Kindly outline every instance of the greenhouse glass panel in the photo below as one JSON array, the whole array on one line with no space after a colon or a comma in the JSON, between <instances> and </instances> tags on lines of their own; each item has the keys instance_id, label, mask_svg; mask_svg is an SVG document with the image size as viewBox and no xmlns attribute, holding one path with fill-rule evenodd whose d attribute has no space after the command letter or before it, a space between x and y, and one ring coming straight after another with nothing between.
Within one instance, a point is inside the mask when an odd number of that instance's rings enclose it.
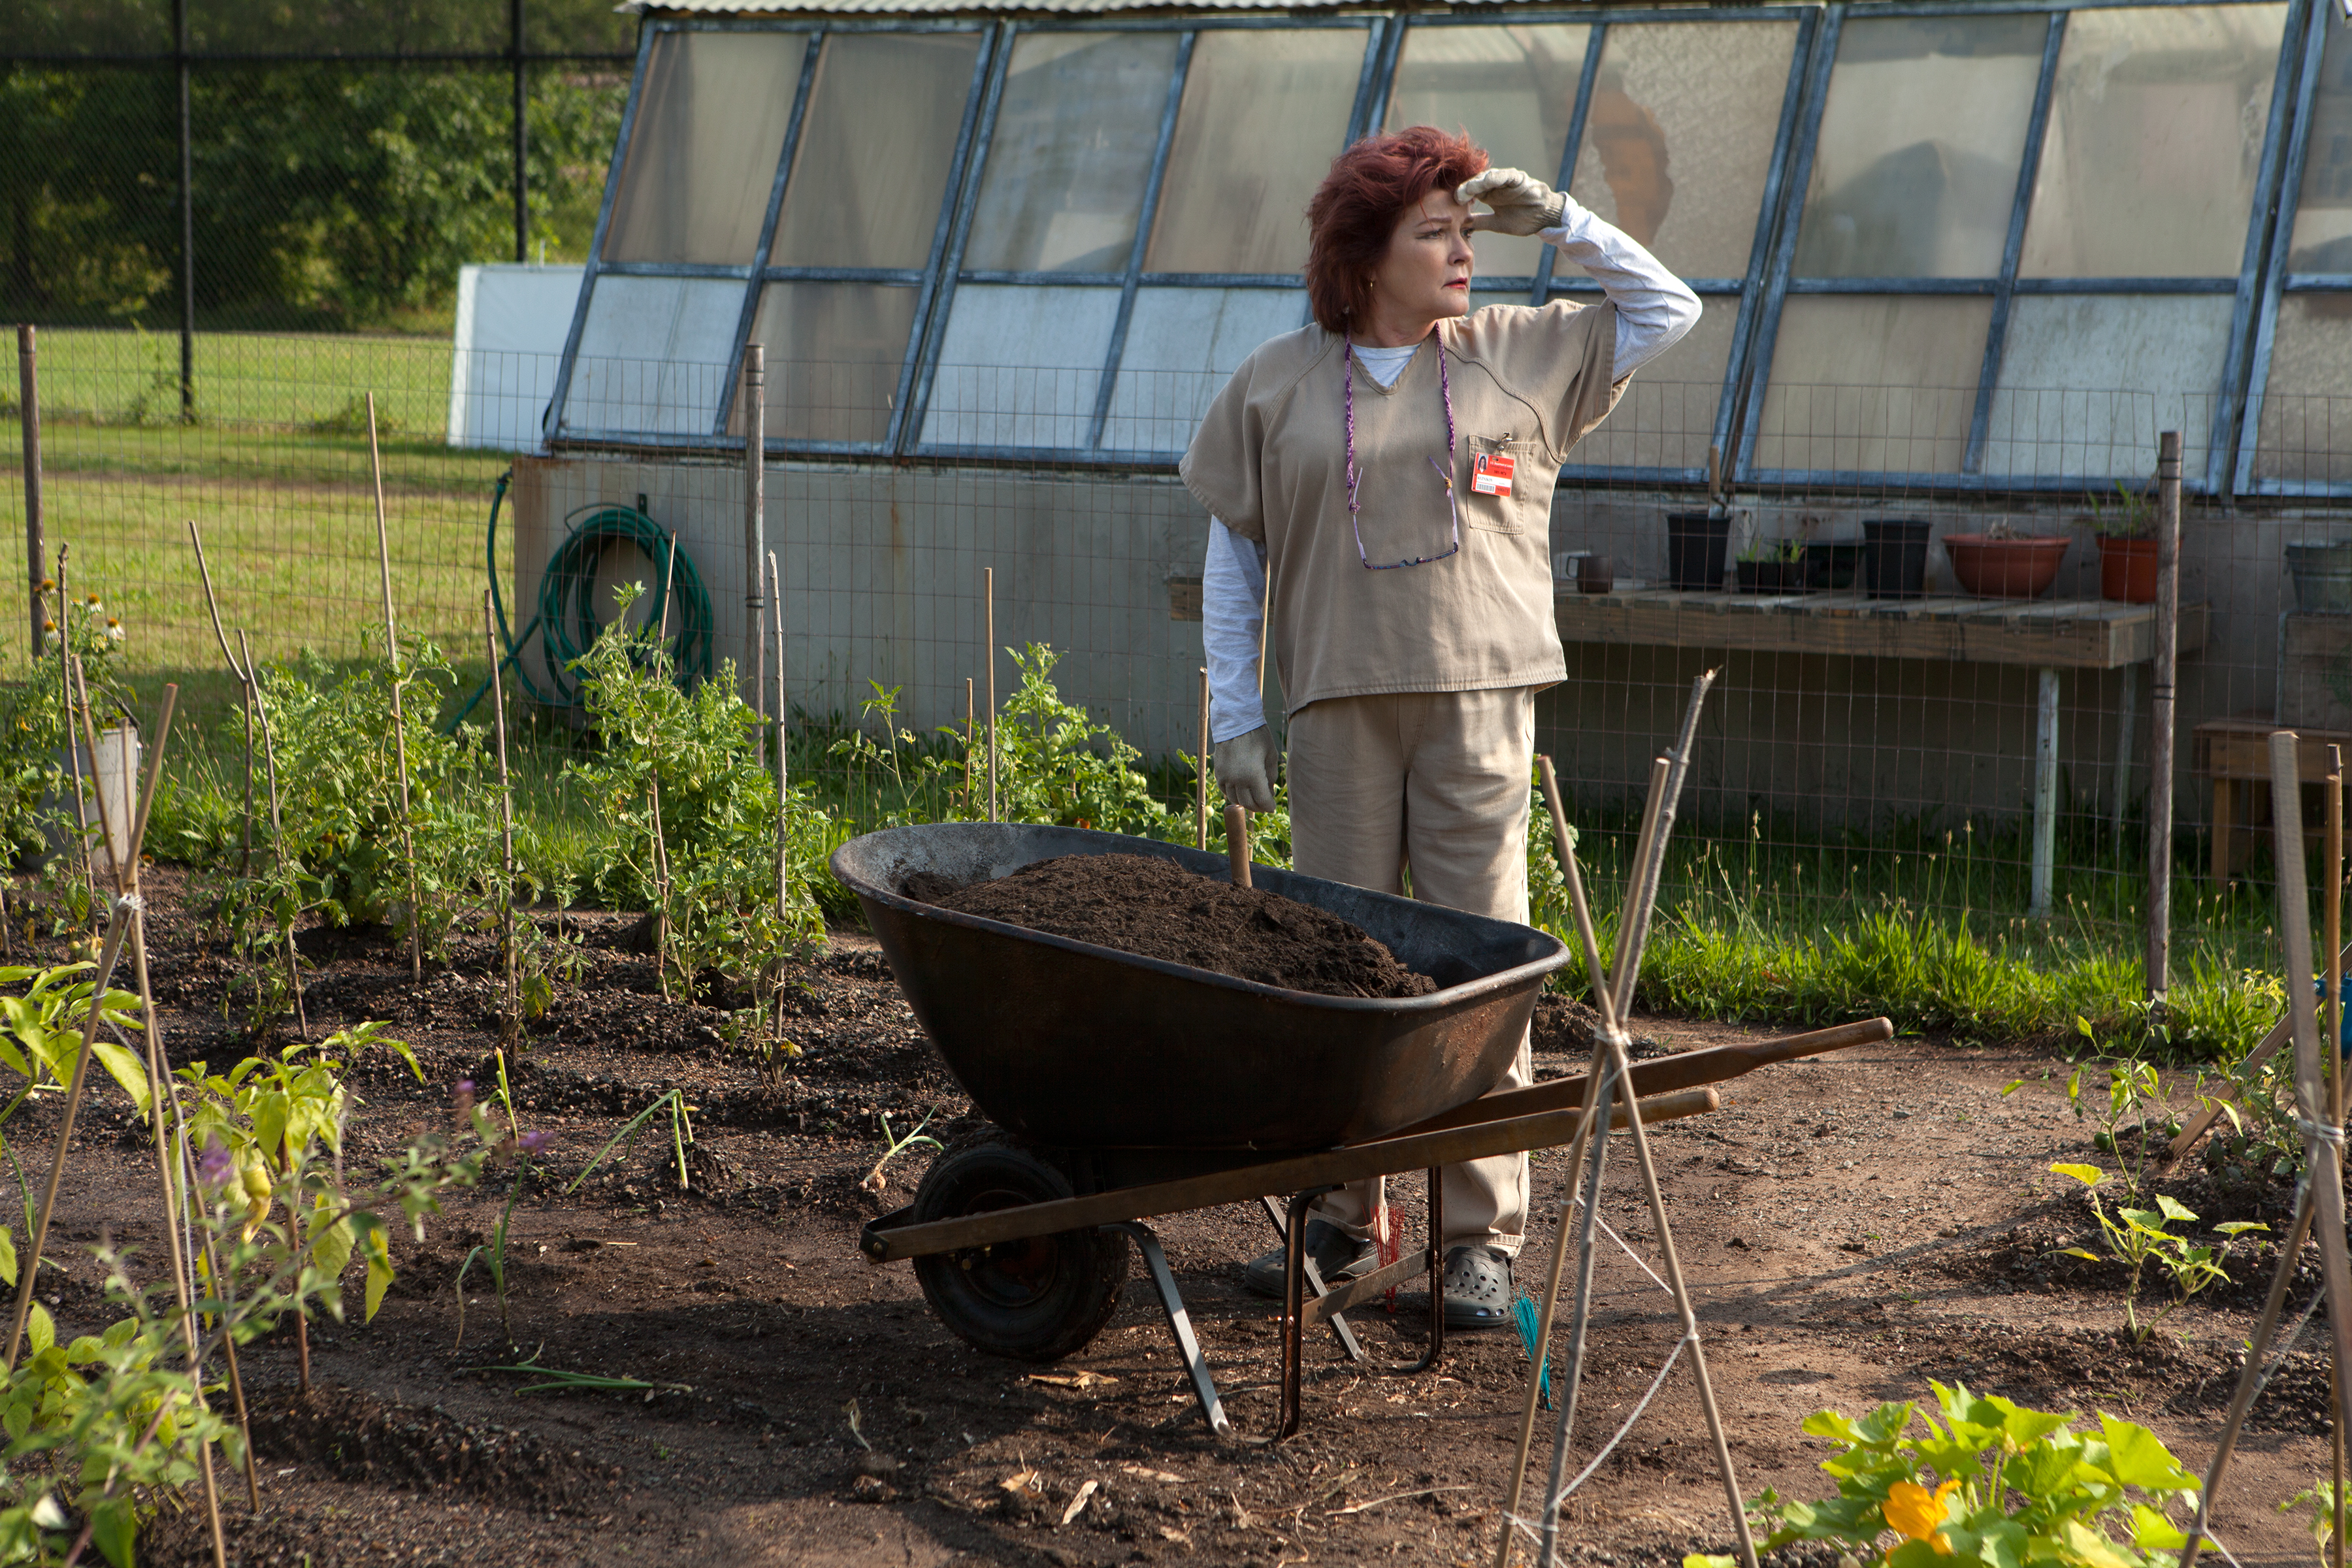
<instances>
[{"instance_id":1,"label":"greenhouse glass panel","mask_svg":"<svg viewBox=\"0 0 2352 1568\"><path fill-rule=\"evenodd\" d=\"M2286 295L2281 302L2267 383L2256 426L2253 468L2255 478L2306 485L2352 486L2352 294L2310 292Z\"/></svg>"},{"instance_id":2,"label":"greenhouse glass panel","mask_svg":"<svg viewBox=\"0 0 2352 1568\"><path fill-rule=\"evenodd\" d=\"M1647 246L1666 266L1684 278L1738 278L1746 275L1799 28L1792 22L1620 24L1608 28L1571 186L1576 200Z\"/></svg>"},{"instance_id":3,"label":"greenhouse glass panel","mask_svg":"<svg viewBox=\"0 0 2352 1568\"><path fill-rule=\"evenodd\" d=\"M1247 355L1269 338L1298 329L1310 319L1304 289L1148 288L1139 289L1100 447L1108 452L1182 452L1214 395Z\"/></svg>"},{"instance_id":4,"label":"greenhouse glass panel","mask_svg":"<svg viewBox=\"0 0 2352 1568\"><path fill-rule=\"evenodd\" d=\"M1849 20L1843 29L1814 151L1794 269L1804 277L1991 278L2000 272L2049 23L2042 14Z\"/></svg>"},{"instance_id":5,"label":"greenhouse glass panel","mask_svg":"<svg viewBox=\"0 0 2352 1568\"><path fill-rule=\"evenodd\" d=\"M962 265L975 270L1125 271L1139 219L1180 39L1172 31L1108 34L1030 33L1014 45L989 149L987 165Z\"/></svg>"},{"instance_id":6,"label":"greenhouse glass panel","mask_svg":"<svg viewBox=\"0 0 2352 1568\"><path fill-rule=\"evenodd\" d=\"M602 257L611 262L746 265L755 258L804 54L804 37L798 34L670 32L654 40Z\"/></svg>"},{"instance_id":7,"label":"greenhouse glass panel","mask_svg":"<svg viewBox=\"0 0 2352 1568\"><path fill-rule=\"evenodd\" d=\"M2169 428L2182 432L2185 472L2202 473L2233 312L2233 299L2225 295L2020 296L2012 304L1998 384L1991 401L1981 472L1998 475L2131 477L2151 472L2158 432Z\"/></svg>"},{"instance_id":8,"label":"greenhouse glass panel","mask_svg":"<svg viewBox=\"0 0 2352 1568\"><path fill-rule=\"evenodd\" d=\"M1705 313L1685 336L1639 369L1607 420L1582 439L1567 456L1570 466L1631 467L1704 471L1739 314L1737 300L1717 297L1707 300Z\"/></svg>"},{"instance_id":9,"label":"greenhouse glass panel","mask_svg":"<svg viewBox=\"0 0 2352 1568\"><path fill-rule=\"evenodd\" d=\"M2305 163L2288 258L2290 271L2352 274L2352 27L2337 6L2330 5L2323 61L2314 98Z\"/></svg>"},{"instance_id":10,"label":"greenhouse glass panel","mask_svg":"<svg viewBox=\"0 0 2352 1568\"><path fill-rule=\"evenodd\" d=\"M606 275L594 279L572 374L563 420L566 430L708 436L714 426L722 393L728 384L732 342L743 301L744 283L734 280Z\"/></svg>"},{"instance_id":11,"label":"greenhouse glass panel","mask_svg":"<svg viewBox=\"0 0 2352 1568\"><path fill-rule=\"evenodd\" d=\"M1549 25L1500 26L1417 26L1407 33L1388 107L1386 130L1425 124L1450 132L1465 128L1497 164L1523 167L1548 184L1556 180L1565 153L1590 28L1584 26ZM1476 274L1532 276L1538 258L1531 247L1510 237L1481 232L1473 240Z\"/></svg>"},{"instance_id":12,"label":"greenhouse glass panel","mask_svg":"<svg viewBox=\"0 0 2352 1568\"><path fill-rule=\"evenodd\" d=\"M1969 437L1992 301L1987 297L1802 296L1785 300L1755 446L1754 467L1766 471L1958 473Z\"/></svg>"},{"instance_id":13,"label":"greenhouse glass panel","mask_svg":"<svg viewBox=\"0 0 2352 1568\"><path fill-rule=\"evenodd\" d=\"M857 282L780 281L764 286L751 339L765 348L767 387L764 432L770 439L868 444L886 440L919 293L911 287ZM738 407L730 432L740 436L742 417Z\"/></svg>"},{"instance_id":14,"label":"greenhouse glass panel","mask_svg":"<svg viewBox=\"0 0 2352 1568\"><path fill-rule=\"evenodd\" d=\"M1145 263L1148 272L1295 274L1307 256L1306 205L1346 138L1367 42L1367 32L1355 27L1203 30L1195 45Z\"/></svg>"},{"instance_id":15,"label":"greenhouse glass panel","mask_svg":"<svg viewBox=\"0 0 2352 1568\"><path fill-rule=\"evenodd\" d=\"M2084 9L2069 16L2019 270L2023 277L2236 277L2242 266L2287 6L2274 4Z\"/></svg>"},{"instance_id":16,"label":"greenhouse glass panel","mask_svg":"<svg viewBox=\"0 0 2352 1568\"><path fill-rule=\"evenodd\" d=\"M919 268L929 259L981 42L974 34L871 33L833 35L824 44L770 260L772 266Z\"/></svg>"},{"instance_id":17,"label":"greenhouse glass panel","mask_svg":"<svg viewBox=\"0 0 2352 1568\"><path fill-rule=\"evenodd\" d=\"M921 440L930 446L1081 448L1088 444L1101 373L1117 317L1120 293L1108 288L1007 287L965 284L957 289L932 383Z\"/></svg>"}]
</instances>

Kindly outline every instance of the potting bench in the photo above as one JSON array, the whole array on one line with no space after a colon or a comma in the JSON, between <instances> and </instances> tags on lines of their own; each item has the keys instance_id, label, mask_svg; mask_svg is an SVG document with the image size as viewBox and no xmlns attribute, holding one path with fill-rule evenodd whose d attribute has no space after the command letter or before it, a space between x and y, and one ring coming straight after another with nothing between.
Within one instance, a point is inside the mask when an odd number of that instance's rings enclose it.
<instances>
[{"instance_id":1,"label":"potting bench","mask_svg":"<svg viewBox=\"0 0 2352 1568\"><path fill-rule=\"evenodd\" d=\"M2054 868L2060 669L2121 669L2125 677L2115 804L2118 819L2125 801L2137 706L2138 667L2155 658L2158 606L2093 600L2020 600L1945 596L1878 600L1855 592L1758 595L1642 588L1591 595L1565 590L1556 596L1556 620L1563 641L2020 665L2039 670L2031 913L2048 912ZM2209 634L2210 610L2201 603L2179 608L2178 650L2184 655L2201 649Z\"/></svg>"},{"instance_id":2,"label":"potting bench","mask_svg":"<svg viewBox=\"0 0 2352 1568\"><path fill-rule=\"evenodd\" d=\"M2210 877L2216 887L2226 883L2230 876L2240 784L2265 790L2271 782L2269 735L2283 726L2267 716L2254 715L2216 719L2200 724L2192 731L2192 767L2210 779L2213 792ZM2333 743L2352 758L2352 732L2297 727L2299 776L2305 784L2320 784L2327 775L2327 748Z\"/></svg>"}]
</instances>

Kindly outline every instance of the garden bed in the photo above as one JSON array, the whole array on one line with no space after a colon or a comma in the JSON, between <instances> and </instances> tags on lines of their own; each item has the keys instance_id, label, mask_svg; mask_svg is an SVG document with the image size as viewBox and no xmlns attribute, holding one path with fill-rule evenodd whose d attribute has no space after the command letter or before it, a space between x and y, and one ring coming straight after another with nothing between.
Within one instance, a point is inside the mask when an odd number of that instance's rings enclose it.
<instances>
[{"instance_id":1,"label":"garden bed","mask_svg":"<svg viewBox=\"0 0 2352 1568\"><path fill-rule=\"evenodd\" d=\"M935 1563L1492 1562L1525 1365L1510 1335L1453 1335L1441 1369L1402 1375L1425 1320L1420 1296L1356 1316L1372 1359L1351 1367L1328 1337L1309 1339L1305 1434L1273 1447L1277 1349L1273 1306L1241 1290L1237 1262L1269 1244L1263 1218L1241 1206L1157 1221L1240 1436L1209 1438L1140 1278L1100 1340L1065 1364L1037 1368L977 1355L929 1316L909 1270L859 1260L856 1225L908 1200L928 1151L911 1148L871 1179L885 1140L922 1121L949 1142L975 1125L868 941L844 931L793 972L785 1031L801 1053L774 1070L731 1033L727 1008L665 999L626 916L571 916L583 957L509 1066L517 1117L553 1138L512 1213L509 1350L481 1263L466 1275L463 1342L455 1291L465 1258L498 1226L510 1165L394 1252L401 1274L373 1325L321 1323L311 1338L315 1393L299 1398L290 1332L247 1350L265 1511L248 1519L241 1477L222 1476L232 1558L246 1563ZM1659 1128L1655 1143L1747 1491L1824 1492L1805 1414L1926 1395L1928 1376L2049 1407L2108 1410L2150 1424L2193 1468L2204 1463L2261 1291L2260 1262L2177 1314L2147 1346L2121 1343L2118 1269L2048 1256L2092 1234L2078 1186L2045 1173L2052 1160L2095 1160L2054 1057L1908 1040L1772 1068L1727 1086L1722 1111ZM419 987L388 933L305 933L311 1033L376 1017L416 1047L423 1083L388 1055L359 1058L348 1161L363 1163L450 1119L456 1082L493 1080L499 991L488 939L465 935ZM1570 1508L1572 1560L1633 1564L1726 1547L1722 1504L1688 1379L1678 1375ZM155 1257L151 1173L121 1093L107 1084L84 1114L41 1292L66 1333L95 1331L110 1315L88 1247L104 1234ZM2308 1538L2272 1509L2325 1470L2325 1363L2301 1355L2259 1406L2216 1525L2242 1563L2309 1559ZM152 887L153 965L173 1059L225 1065L247 1048L223 1012L230 965L168 869ZM1601 1259L1581 1455L1640 1398L1673 1336L1664 1298L1621 1253ZM693 1107L692 1185L681 1189L666 1121L567 1194L620 1125L673 1088ZM643 1392L520 1394L526 1357L538 1366L639 1379ZM1538 1078L1571 1071L1582 1029L1551 1003L1538 1025ZM1651 1228L1624 1157L1612 1162L1604 1215L1638 1248ZM1639 1019L1646 1050L1691 1048L1747 1037L1723 1026ZM194 1521L168 1513L150 1530L151 1562L206 1561ZM55 1110L37 1104L11 1130L27 1162L46 1154ZM1563 1154L1536 1157L1540 1207L1559 1202ZM1419 1182L1394 1183L1410 1215Z\"/></svg>"}]
</instances>

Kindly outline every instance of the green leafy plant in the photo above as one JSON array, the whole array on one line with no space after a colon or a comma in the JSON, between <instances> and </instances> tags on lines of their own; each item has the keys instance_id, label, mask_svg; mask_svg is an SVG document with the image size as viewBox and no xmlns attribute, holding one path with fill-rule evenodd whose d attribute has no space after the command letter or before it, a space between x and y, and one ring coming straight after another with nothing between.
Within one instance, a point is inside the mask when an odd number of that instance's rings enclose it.
<instances>
[{"instance_id":1,"label":"green leafy plant","mask_svg":"<svg viewBox=\"0 0 2352 1568\"><path fill-rule=\"evenodd\" d=\"M2200 1245L2164 1228L2170 1223L2193 1224L2199 1216L2169 1195L2157 1194L2157 1208L2120 1207L2111 1215L2095 1190L2108 1173L2090 1165L2057 1162L2048 1169L2083 1183L2110 1255L2128 1268L2125 1304L2126 1329L2135 1342L2144 1342L2159 1323L2201 1289L2229 1279L2221 1265L2231 1237L2269 1228L2259 1221L2231 1221L2213 1227L2225 1240L2218 1246ZM2172 1302L2144 1323L2137 1310L2144 1271L2152 1261L2171 1279L2177 1293ZM2080 1247L2057 1248L2060 1253L2096 1262L2097 1255Z\"/></svg>"},{"instance_id":2,"label":"green leafy plant","mask_svg":"<svg viewBox=\"0 0 2352 1568\"><path fill-rule=\"evenodd\" d=\"M2107 1092L2103 1109L2084 1095L2085 1067L2078 1064L2070 1075L2066 1089L2067 1104L2079 1123L2096 1114L2100 1124L2093 1138L2094 1148L2116 1157L2124 1168L2119 1175L2127 1200L2137 1200L2151 1159L2181 1127L2178 1118L2166 1109L2166 1091L2156 1066L2133 1056L2107 1064ZM2095 1045L2097 1037L2089 1022L2078 1016L2075 1020L2076 1034Z\"/></svg>"},{"instance_id":3,"label":"green leafy plant","mask_svg":"<svg viewBox=\"0 0 2352 1568\"><path fill-rule=\"evenodd\" d=\"M693 1385L677 1383L653 1383L630 1377L578 1372L540 1365L536 1355L519 1363L488 1367L488 1371L520 1374L538 1379L514 1390L518 1395L537 1393L640 1393L647 1403L660 1394L691 1394Z\"/></svg>"},{"instance_id":4,"label":"green leafy plant","mask_svg":"<svg viewBox=\"0 0 2352 1568\"><path fill-rule=\"evenodd\" d=\"M1767 1551L1798 1542L1832 1542L1867 1568L1927 1568L1940 1558L2011 1568L2021 1564L2063 1564L2069 1568L2158 1568L2186 1542L2166 1510L2192 1503L2200 1484L2147 1427L2101 1413L2096 1434L2074 1431L2074 1415L2033 1411L2000 1397L1974 1395L1963 1385L1931 1383L1942 1424L1912 1403L1886 1404L1856 1421L1825 1408L1804 1420L1802 1431L1834 1446L1821 1468L1837 1479L1837 1496L1819 1501L1783 1500L1769 1489L1748 1508L1768 1532ZM1732 1568L1736 1558L1693 1554L1684 1568Z\"/></svg>"},{"instance_id":5,"label":"green leafy plant","mask_svg":"<svg viewBox=\"0 0 2352 1568\"><path fill-rule=\"evenodd\" d=\"M731 663L690 692L679 690L656 631L631 628L626 611L639 595L633 584L619 592L620 613L574 667L602 751L567 764L567 775L614 831L591 857L590 889L622 906L654 909L666 923L666 958L690 987L704 969L746 977L823 935L823 921L810 886L813 868L830 848L829 825L803 785L779 804L774 775L759 760L757 715L737 697ZM780 808L785 815L787 858L785 904L778 909L775 829Z\"/></svg>"},{"instance_id":6,"label":"green leafy plant","mask_svg":"<svg viewBox=\"0 0 2352 1568\"><path fill-rule=\"evenodd\" d=\"M646 1123L662 1111L668 1112L676 1166L682 1190L692 1187L687 1150L694 1142L690 1118L691 1110L677 1089L665 1091L613 1135L563 1192L567 1194L577 1190L602 1163L614 1149L633 1139Z\"/></svg>"},{"instance_id":7,"label":"green leafy plant","mask_svg":"<svg viewBox=\"0 0 2352 1568\"><path fill-rule=\"evenodd\" d=\"M1737 558L1739 563L1793 564L1801 561L1804 541L1796 538L1759 539L1755 540L1739 552Z\"/></svg>"},{"instance_id":8,"label":"green leafy plant","mask_svg":"<svg viewBox=\"0 0 2352 1568\"><path fill-rule=\"evenodd\" d=\"M2333 1537L2336 1516L2336 1489L2332 1479L2316 1477L2309 1488L2276 1506L2279 1513L2290 1513L2300 1508L2307 1510L2308 1517L2305 1522L2314 1541L2315 1550L2325 1554Z\"/></svg>"},{"instance_id":9,"label":"green leafy plant","mask_svg":"<svg viewBox=\"0 0 2352 1568\"><path fill-rule=\"evenodd\" d=\"M902 1136L893 1132L887 1113L879 1114L879 1120L886 1148L860 1185L866 1192L879 1194L887 1185L885 1169L892 1160L909 1148L926 1145L937 1151L945 1147L938 1139L926 1135L925 1130L936 1113L935 1110L926 1113L915 1128Z\"/></svg>"},{"instance_id":10,"label":"green leafy plant","mask_svg":"<svg viewBox=\"0 0 2352 1568\"><path fill-rule=\"evenodd\" d=\"M2151 537L2156 527L2156 506L2147 491L2134 491L2118 479L2113 486L2116 500L2105 504L2095 491L2088 497L2095 532L2102 536L2136 539Z\"/></svg>"}]
</instances>

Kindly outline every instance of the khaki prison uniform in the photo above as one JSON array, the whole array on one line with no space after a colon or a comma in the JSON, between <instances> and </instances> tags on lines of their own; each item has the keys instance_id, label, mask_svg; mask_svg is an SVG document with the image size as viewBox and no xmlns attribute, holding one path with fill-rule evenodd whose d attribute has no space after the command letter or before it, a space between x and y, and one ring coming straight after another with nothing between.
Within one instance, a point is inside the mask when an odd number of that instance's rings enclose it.
<instances>
[{"instance_id":1,"label":"khaki prison uniform","mask_svg":"<svg viewBox=\"0 0 2352 1568\"><path fill-rule=\"evenodd\" d=\"M1192 494L1234 534L1264 544L1273 584L1270 643L1288 709L1293 863L1301 873L1396 893L1409 866L1415 898L1522 922L1535 691L1566 676L1553 610L1548 519L1557 470L1570 447L1613 406L1614 307L1492 306L1439 325L1456 437L1450 458L1462 547L1446 559L1386 571L1364 567L1443 553L1453 538L1445 483L1446 410L1435 346L1427 340L1388 389L1359 371L1352 379L1360 510L1353 528L1348 507L1342 340L1313 325L1267 342L1246 359L1213 403L1179 468ZM1507 1154L1447 1168L1442 1226L1447 1246L1478 1241L1516 1252L1526 1230L1527 1158ZM1368 1182L1322 1198L1319 1214L1361 1235L1380 1189ZM1479 453L1508 453L1516 463L1510 497L1475 495L1471 474ZM1526 1043L1499 1088L1532 1081Z\"/></svg>"}]
</instances>

